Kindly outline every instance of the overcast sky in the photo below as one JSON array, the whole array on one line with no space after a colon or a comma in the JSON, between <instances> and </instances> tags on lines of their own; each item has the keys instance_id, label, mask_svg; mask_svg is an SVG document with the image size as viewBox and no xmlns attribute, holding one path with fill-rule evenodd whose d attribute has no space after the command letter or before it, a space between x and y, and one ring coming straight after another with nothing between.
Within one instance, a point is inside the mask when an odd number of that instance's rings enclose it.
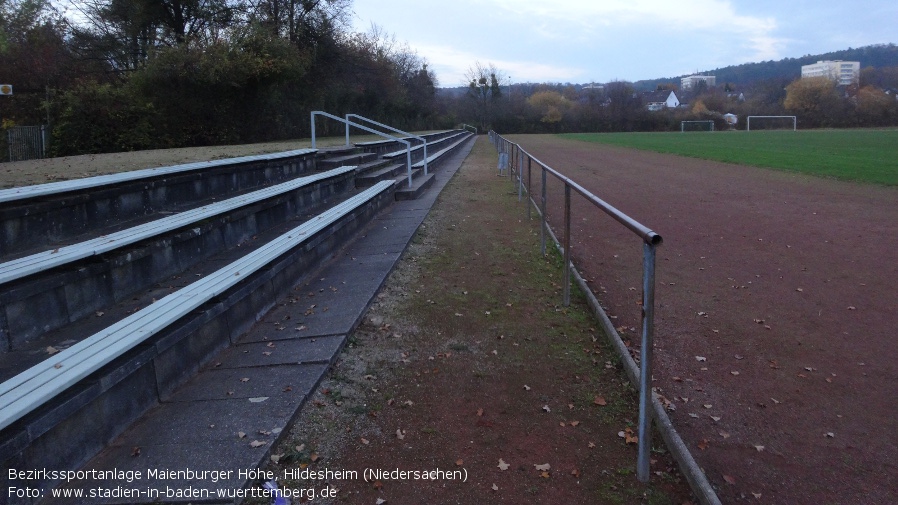
<instances>
[{"instance_id":1,"label":"overcast sky","mask_svg":"<svg viewBox=\"0 0 898 505\"><path fill-rule=\"evenodd\" d=\"M368 31L373 22L417 51L437 74L441 88L463 85L465 71L475 63L494 64L514 82L565 82L580 83L625 80L630 81L682 75L737 64L794 57L880 43L898 43L898 0L470 0L353 0L355 30Z\"/></svg>"}]
</instances>

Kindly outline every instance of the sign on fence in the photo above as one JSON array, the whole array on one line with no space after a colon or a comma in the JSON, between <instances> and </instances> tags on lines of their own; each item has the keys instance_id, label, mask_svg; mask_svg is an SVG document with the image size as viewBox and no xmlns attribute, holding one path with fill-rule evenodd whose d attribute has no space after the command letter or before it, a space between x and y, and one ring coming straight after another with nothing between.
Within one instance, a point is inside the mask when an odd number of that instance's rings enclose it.
<instances>
[{"instance_id":1,"label":"sign on fence","mask_svg":"<svg viewBox=\"0 0 898 505\"><path fill-rule=\"evenodd\" d=\"M39 126L18 126L10 128L7 132L7 137L9 149L9 161L20 161L44 158L46 155L47 139L47 128L44 124Z\"/></svg>"}]
</instances>

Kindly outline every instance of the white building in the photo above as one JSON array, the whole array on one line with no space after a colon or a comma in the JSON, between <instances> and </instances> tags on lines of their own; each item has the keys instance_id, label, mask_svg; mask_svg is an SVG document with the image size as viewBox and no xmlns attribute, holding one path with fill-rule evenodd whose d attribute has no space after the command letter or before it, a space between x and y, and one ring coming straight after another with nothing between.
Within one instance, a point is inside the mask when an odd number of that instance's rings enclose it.
<instances>
[{"instance_id":1,"label":"white building","mask_svg":"<svg viewBox=\"0 0 898 505\"><path fill-rule=\"evenodd\" d=\"M702 82L706 83L707 87L712 87L716 85L716 76L710 76L694 75L687 77L681 78L681 89L686 90L694 88L698 83Z\"/></svg>"},{"instance_id":2,"label":"white building","mask_svg":"<svg viewBox=\"0 0 898 505\"><path fill-rule=\"evenodd\" d=\"M659 91L644 93L644 101L648 110L653 111L658 111L667 108L675 108L679 106L680 102L675 92L668 90Z\"/></svg>"},{"instance_id":3,"label":"white building","mask_svg":"<svg viewBox=\"0 0 898 505\"><path fill-rule=\"evenodd\" d=\"M857 83L859 79L860 67L860 62L854 61L848 61L836 60L834 61L819 61L815 64L807 65L802 65L802 78L817 77L826 77L834 80L840 85L849 85Z\"/></svg>"}]
</instances>

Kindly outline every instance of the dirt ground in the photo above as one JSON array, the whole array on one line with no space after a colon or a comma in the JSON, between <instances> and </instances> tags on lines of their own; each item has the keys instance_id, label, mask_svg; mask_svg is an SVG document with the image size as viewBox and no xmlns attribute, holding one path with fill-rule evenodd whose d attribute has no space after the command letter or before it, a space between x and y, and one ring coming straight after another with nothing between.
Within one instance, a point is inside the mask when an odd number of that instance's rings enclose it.
<instances>
[{"instance_id":1,"label":"dirt ground","mask_svg":"<svg viewBox=\"0 0 898 505\"><path fill-rule=\"evenodd\" d=\"M658 253L657 318L654 380L659 392L676 405L671 418L725 503L832 504L898 504L898 373L896 329L898 325L898 204L898 188L864 185L566 140L550 136L511 136L537 157L665 237ZM578 267L624 329L639 325L641 243L615 222L574 198L572 251ZM560 184L548 182L550 220L560 227L563 197ZM534 194L539 194L539 173L533 168Z\"/></svg>"},{"instance_id":2,"label":"dirt ground","mask_svg":"<svg viewBox=\"0 0 898 505\"><path fill-rule=\"evenodd\" d=\"M292 489L338 489L335 500L314 499L314 503L389 504L573 503L692 504L689 489L659 440L653 453L652 482L644 486L635 479L637 398L580 296L568 308L560 307L560 260L556 255L545 259L539 254L537 222L526 222L508 179L496 177L494 148L482 137L443 193L329 376L303 409L287 443L276 451L277 469L338 470L462 470L467 481L376 478L366 482L361 478L299 479L280 483Z\"/></svg>"}]
</instances>

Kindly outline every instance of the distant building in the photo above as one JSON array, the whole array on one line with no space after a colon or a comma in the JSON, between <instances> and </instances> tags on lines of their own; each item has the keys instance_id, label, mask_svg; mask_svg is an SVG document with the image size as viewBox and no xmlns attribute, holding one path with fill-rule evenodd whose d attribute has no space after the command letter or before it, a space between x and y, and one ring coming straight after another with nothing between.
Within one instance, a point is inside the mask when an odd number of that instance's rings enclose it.
<instances>
[{"instance_id":1,"label":"distant building","mask_svg":"<svg viewBox=\"0 0 898 505\"><path fill-rule=\"evenodd\" d=\"M854 61L848 61L837 60L833 61L819 61L815 64L807 65L803 65L801 71L802 78L817 77L826 77L834 80L840 85L846 86L857 83L859 79L860 67L860 62Z\"/></svg>"},{"instance_id":2,"label":"distant building","mask_svg":"<svg viewBox=\"0 0 898 505\"><path fill-rule=\"evenodd\" d=\"M712 87L716 85L716 76L710 76L695 75L687 77L681 78L681 90L687 90L695 88L700 82L704 82L708 87Z\"/></svg>"},{"instance_id":3,"label":"distant building","mask_svg":"<svg viewBox=\"0 0 898 505\"><path fill-rule=\"evenodd\" d=\"M680 102L675 92L670 90L661 90L663 91L648 92L644 94L644 100L646 104L646 108L651 111L657 111L666 108L675 108L679 106Z\"/></svg>"}]
</instances>

